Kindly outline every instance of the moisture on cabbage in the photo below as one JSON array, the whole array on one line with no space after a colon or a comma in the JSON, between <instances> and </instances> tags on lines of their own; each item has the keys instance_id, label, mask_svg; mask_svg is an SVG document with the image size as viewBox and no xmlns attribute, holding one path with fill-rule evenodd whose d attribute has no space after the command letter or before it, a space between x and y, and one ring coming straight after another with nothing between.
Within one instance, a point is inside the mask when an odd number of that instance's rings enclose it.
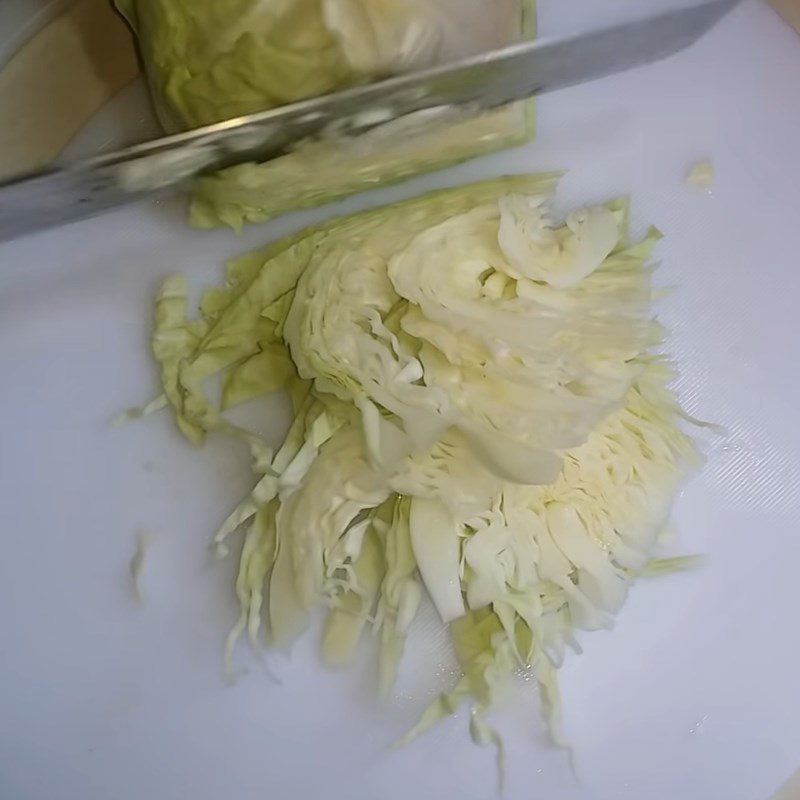
<instances>
[{"instance_id":1,"label":"moisture on cabbage","mask_svg":"<svg viewBox=\"0 0 800 800\"><path fill-rule=\"evenodd\" d=\"M496 47L534 34L533 0L266 0L115 0L136 32L159 119L169 132L192 128L290 103L393 74L415 70ZM244 222L260 221L292 209L316 204L524 141L532 132L530 102L492 112L443 122L418 115L381 127L366 139L299 142L295 151L267 164L245 164L198 180L191 210L193 223L204 228L225 223L239 229Z\"/></svg>"},{"instance_id":2,"label":"moisture on cabbage","mask_svg":"<svg viewBox=\"0 0 800 800\"><path fill-rule=\"evenodd\" d=\"M531 669L541 687L544 709L559 742L557 670L578 631L609 627L634 578L646 572L680 485L698 462L696 449L680 425L682 413L670 391L671 367L655 350L664 333L652 317L651 255L659 233L629 242L626 201L576 210L560 221L550 208L557 175L508 177L446 190L310 228L231 263L226 286L206 291L197 319L185 318L187 289L183 278L169 278L159 296L154 348L168 401L184 434L198 443L212 430L240 437L250 445L256 477L254 489L225 521L214 540L222 555L238 529L244 536L236 588L242 612L229 644L245 631L256 645L264 633L272 644L286 644L302 633L315 607L329 608L322 646L328 663L346 664L367 629L378 636L380 687L388 691L396 676L406 637L425 594L448 626L464 676L426 711L413 736L464 702L472 705L471 730L476 742L499 742L483 717L519 666ZM280 389L290 392L295 420L278 451L226 419L225 409ZM221 379L222 403L213 402L207 388L212 377Z\"/></svg>"}]
</instances>

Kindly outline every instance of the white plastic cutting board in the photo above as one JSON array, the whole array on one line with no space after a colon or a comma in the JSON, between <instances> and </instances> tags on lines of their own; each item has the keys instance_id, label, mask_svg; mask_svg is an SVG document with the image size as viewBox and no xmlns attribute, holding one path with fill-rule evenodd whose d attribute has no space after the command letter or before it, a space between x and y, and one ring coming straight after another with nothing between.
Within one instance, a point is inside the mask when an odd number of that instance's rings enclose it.
<instances>
[{"instance_id":1,"label":"white plastic cutting board","mask_svg":"<svg viewBox=\"0 0 800 800\"><path fill-rule=\"evenodd\" d=\"M0 799L13 800L329 798L333 800L486 800L495 796L494 756L470 744L463 712L402 751L388 749L436 692L451 681L452 661L432 614L415 636L396 696L385 708L373 700L370 659L339 675L319 668L312 638L267 661L280 686L243 647L237 662L248 670L233 687L221 679L221 643L236 614L232 585L235 563L214 564L205 547L209 534L250 485L245 453L218 440L199 452L180 440L166 415L114 430L108 422L119 410L153 395L157 383L147 347L154 290L165 273L182 270L198 285L219 279L223 259L332 212L318 209L235 235L188 231L179 203L145 204L0 248ZM570 657L562 673L566 728L574 747L575 775L564 753L546 745L533 688L523 684L496 717L509 753L506 800L765 800L800 764L800 627L797 622L800 551L800 256L800 38L765 5L749 0L703 42L671 61L541 99L536 144L338 204L336 212L370 206L437 186L512 171L570 168L561 192L565 203L592 201L631 191L637 227L655 222L667 235L659 250L661 283L678 289L659 309L683 376L677 385L689 412L727 426L728 437L706 439L708 466L677 504L675 552L707 552L708 568L637 585L612 632L585 635L583 655ZM127 571L138 528L151 531L155 540L144 564L145 605L135 603ZM570 25L598 2L541 2L544 32ZM682 178L694 159L712 157L719 175L712 195L683 186Z\"/></svg>"}]
</instances>

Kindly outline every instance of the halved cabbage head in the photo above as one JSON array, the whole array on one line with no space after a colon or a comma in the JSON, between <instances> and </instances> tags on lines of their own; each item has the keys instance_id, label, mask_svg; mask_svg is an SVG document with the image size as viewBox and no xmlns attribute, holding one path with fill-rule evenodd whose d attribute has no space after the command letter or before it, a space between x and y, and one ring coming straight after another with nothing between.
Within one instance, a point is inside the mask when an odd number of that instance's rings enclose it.
<instances>
[{"instance_id":1,"label":"halved cabbage head","mask_svg":"<svg viewBox=\"0 0 800 800\"><path fill-rule=\"evenodd\" d=\"M477 741L498 741L481 717L516 666L533 667L555 732L558 703L555 672L576 630L608 626L623 602L631 580L645 569L679 487L698 459L691 441L679 428L681 412L667 388L671 370L649 349L661 341L661 329L652 321L650 253L659 235L653 231L635 245L628 241L626 203L619 201L577 211L561 223L549 209L556 175L509 177L443 191L311 228L231 263L227 286L206 292L197 321L185 321L186 283L171 278L160 297L154 348L162 370L165 394L185 434L198 441L210 430L242 436L251 446L258 483L216 535L220 549L239 526L247 525L237 588L242 615L233 637L246 630L256 643L264 620L271 640L284 643L299 635L315 605L331 606L322 647L331 663L346 662L368 624L380 633L380 685L389 688L424 591L451 628L465 677L425 713L419 731L465 699L474 703L473 734ZM277 453L232 423L203 389L212 376L221 376L225 408L285 386L294 401L294 422Z\"/></svg>"},{"instance_id":2,"label":"halved cabbage head","mask_svg":"<svg viewBox=\"0 0 800 800\"><path fill-rule=\"evenodd\" d=\"M347 86L452 60L534 36L533 0L179 0L115 0L137 34L157 113L168 132L192 128L334 91ZM490 113L441 121L422 114L384 125L365 138L298 143L299 151L263 165L242 165L199 181L192 208L193 221L203 227L263 220L294 208L315 204L524 141L532 134L532 104L524 103Z\"/></svg>"}]
</instances>

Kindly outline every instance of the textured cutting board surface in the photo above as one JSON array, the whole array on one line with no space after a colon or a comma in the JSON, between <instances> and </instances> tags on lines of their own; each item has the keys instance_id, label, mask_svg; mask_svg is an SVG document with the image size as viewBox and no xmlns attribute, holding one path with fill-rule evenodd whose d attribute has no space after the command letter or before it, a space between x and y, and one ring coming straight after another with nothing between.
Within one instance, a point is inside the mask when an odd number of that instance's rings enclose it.
<instances>
[{"instance_id":1,"label":"textured cutting board surface","mask_svg":"<svg viewBox=\"0 0 800 800\"><path fill-rule=\"evenodd\" d=\"M138 72L138 65L130 34L122 20L105 0L75 0L69 3L57 3L41 9L32 19L32 23L39 19L41 26L24 41L21 34L8 41L8 49L22 41L0 72L0 111L5 122L0 129L0 177L45 166L57 158L64 147L105 103L134 79Z\"/></svg>"},{"instance_id":2,"label":"textured cutting board surface","mask_svg":"<svg viewBox=\"0 0 800 800\"><path fill-rule=\"evenodd\" d=\"M151 397L157 384L148 349L152 297L160 279L174 270L189 274L195 286L219 280L224 259L334 211L317 208L244 233L188 231L178 202L146 204L0 247L0 534L4 538L0 572L0 797L21 800L58 798L344 798L362 800L495 797L494 755L471 745L464 713L399 752L388 749L436 692L451 682L452 658L432 613L415 633L396 694L384 707L373 701L370 653L348 673L321 670L312 638L300 642L291 654L266 656L278 686L244 647L236 656L243 673L233 687L221 678L222 640L236 616L232 562L213 564L205 545L210 533L250 486L246 453L214 439L201 452L182 442L165 415L113 430L108 421L121 409ZM575 775L564 753L547 746L533 688L523 684L494 718L508 745L507 800L541 797L562 800L765 800L800 766L800 638L795 620L800 511L800 418L797 413L800 279L796 247L799 203L800 39L766 4L748 0L702 43L670 61L541 99L538 140L529 146L338 204L335 212L364 208L438 186L514 171L569 168L560 196L564 206L631 192L637 230L655 222L663 231L658 280L677 290L658 307L682 375L676 386L690 413L726 425L727 436L703 438L709 464L676 505L676 552L707 552L706 569L637 585L612 631L584 635L584 654L568 658L562 676L566 729L574 748ZM543 2L541 21L545 35L600 18L597 0ZM143 572L145 604L135 604L127 570L140 528L154 536ZM684 186L685 170L701 157L713 159L718 178L711 194ZM639 1L614 3L615 14L633 13ZM0 4L0 31L6 32L4 16L22 5ZM286 409L274 408L277 435Z\"/></svg>"}]
</instances>

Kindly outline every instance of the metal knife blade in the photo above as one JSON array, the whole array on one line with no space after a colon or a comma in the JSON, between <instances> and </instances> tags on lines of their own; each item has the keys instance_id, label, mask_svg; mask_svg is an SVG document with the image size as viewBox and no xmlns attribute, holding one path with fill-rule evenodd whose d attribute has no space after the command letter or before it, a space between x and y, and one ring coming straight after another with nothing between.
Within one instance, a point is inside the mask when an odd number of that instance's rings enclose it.
<instances>
[{"instance_id":1,"label":"metal knife blade","mask_svg":"<svg viewBox=\"0 0 800 800\"><path fill-rule=\"evenodd\" d=\"M444 66L401 76L152 141L102 156L17 177L0 184L0 241L90 216L156 192L178 188L199 175L238 163L269 160L283 154L297 141L333 135L357 135L393 119L421 110L459 107L485 111L513 101L596 79L664 58L692 44L737 4L739 0L707 0L698 4L571 37L515 45Z\"/></svg>"}]
</instances>

